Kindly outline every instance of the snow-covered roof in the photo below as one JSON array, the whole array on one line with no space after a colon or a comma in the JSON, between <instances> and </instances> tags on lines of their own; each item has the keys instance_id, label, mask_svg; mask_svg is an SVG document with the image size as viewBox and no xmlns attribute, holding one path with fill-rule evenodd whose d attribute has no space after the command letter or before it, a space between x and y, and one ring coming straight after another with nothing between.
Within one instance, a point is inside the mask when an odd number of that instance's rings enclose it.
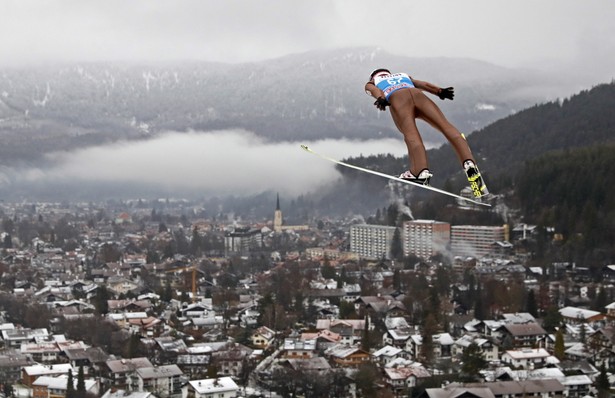
<instances>
[{"instance_id":1,"label":"snow-covered roof","mask_svg":"<svg viewBox=\"0 0 615 398\"><path fill-rule=\"evenodd\" d=\"M213 379L205 379L189 381L190 386L200 395L208 394L212 394L232 391L236 391L240 388L236 384L231 377L221 377Z\"/></svg>"},{"instance_id":2,"label":"snow-covered roof","mask_svg":"<svg viewBox=\"0 0 615 398\"><path fill-rule=\"evenodd\" d=\"M516 360L525 359L546 358L550 356L547 350L543 348L539 348L535 349L510 350L508 350L504 354L509 356L513 359L518 359Z\"/></svg>"},{"instance_id":3,"label":"snow-covered roof","mask_svg":"<svg viewBox=\"0 0 615 398\"><path fill-rule=\"evenodd\" d=\"M380 356L389 357L394 356L398 354L403 351L402 349L388 345L373 353L374 358L375 357L382 357Z\"/></svg>"},{"instance_id":4,"label":"snow-covered roof","mask_svg":"<svg viewBox=\"0 0 615 398\"><path fill-rule=\"evenodd\" d=\"M600 312L581 308L575 307L565 307L559 310L562 317L569 318L574 318L584 320L586 320L601 314Z\"/></svg>"}]
</instances>

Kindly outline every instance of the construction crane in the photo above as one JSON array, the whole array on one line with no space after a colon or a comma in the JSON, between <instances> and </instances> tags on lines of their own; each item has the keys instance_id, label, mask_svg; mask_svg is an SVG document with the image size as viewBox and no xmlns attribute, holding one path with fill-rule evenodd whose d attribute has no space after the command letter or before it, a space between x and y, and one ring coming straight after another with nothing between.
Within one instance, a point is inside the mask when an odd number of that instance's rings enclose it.
<instances>
[{"instance_id":1,"label":"construction crane","mask_svg":"<svg viewBox=\"0 0 615 398\"><path fill-rule=\"evenodd\" d=\"M186 271L191 271L192 273L191 288L192 298L192 303L196 303L197 293L197 287L196 280L197 268L196 264L193 264L193 265L185 267L171 269L164 272L169 273L182 273Z\"/></svg>"}]
</instances>

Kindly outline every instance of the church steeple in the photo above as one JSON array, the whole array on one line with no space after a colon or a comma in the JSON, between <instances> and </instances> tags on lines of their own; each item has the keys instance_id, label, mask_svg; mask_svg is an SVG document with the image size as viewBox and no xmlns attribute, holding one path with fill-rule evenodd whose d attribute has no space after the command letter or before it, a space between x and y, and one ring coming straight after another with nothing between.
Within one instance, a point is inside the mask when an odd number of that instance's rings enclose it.
<instances>
[{"instance_id":1,"label":"church steeple","mask_svg":"<svg viewBox=\"0 0 615 398\"><path fill-rule=\"evenodd\" d=\"M282 213L280 209L280 205L279 192L277 195L276 206L276 208L274 214L273 226L274 232L281 232L282 230Z\"/></svg>"}]
</instances>

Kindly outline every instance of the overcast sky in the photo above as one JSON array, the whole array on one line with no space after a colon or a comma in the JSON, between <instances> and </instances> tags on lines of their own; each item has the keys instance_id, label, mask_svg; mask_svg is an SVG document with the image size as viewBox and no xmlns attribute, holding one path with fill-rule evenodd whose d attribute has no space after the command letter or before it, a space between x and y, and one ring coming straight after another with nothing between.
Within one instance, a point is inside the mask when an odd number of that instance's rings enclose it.
<instances>
[{"instance_id":1,"label":"overcast sky","mask_svg":"<svg viewBox=\"0 0 615 398\"><path fill-rule=\"evenodd\" d=\"M168 61L191 59L230 62L249 62L317 49L353 46L379 46L389 52L406 56L470 57L508 66L552 67L559 64L615 70L615 0L525 0L505 1L483 0L383 0L377 1L353 0L0 0L0 63L13 65L57 61L133 60Z\"/></svg>"}]
</instances>

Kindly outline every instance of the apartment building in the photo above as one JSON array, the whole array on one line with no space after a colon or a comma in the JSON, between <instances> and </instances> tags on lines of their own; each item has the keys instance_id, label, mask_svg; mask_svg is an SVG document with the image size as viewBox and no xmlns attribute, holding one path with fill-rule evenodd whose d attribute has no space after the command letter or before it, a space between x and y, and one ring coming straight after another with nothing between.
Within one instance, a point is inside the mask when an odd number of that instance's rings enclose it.
<instances>
[{"instance_id":1,"label":"apartment building","mask_svg":"<svg viewBox=\"0 0 615 398\"><path fill-rule=\"evenodd\" d=\"M507 241L507 226L485 226L463 225L456 225L450 227L451 239L451 248L453 256L462 256L480 258L493 253L497 250L497 242Z\"/></svg>"},{"instance_id":2,"label":"apartment building","mask_svg":"<svg viewBox=\"0 0 615 398\"><path fill-rule=\"evenodd\" d=\"M402 240L402 244L404 255L407 256L411 254L421 258L428 259L434 255L446 252L450 243L450 235L451 227L449 223L435 221L433 220L414 220L403 223Z\"/></svg>"},{"instance_id":3,"label":"apartment building","mask_svg":"<svg viewBox=\"0 0 615 398\"><path fill-rule=\"evenodd\" d=\"M390 251L396 227L379 225L360 224L351 226L350 231L350 250L363 258L377 259L382 258L390 258Z\"/></svg>"}]
</instances>

